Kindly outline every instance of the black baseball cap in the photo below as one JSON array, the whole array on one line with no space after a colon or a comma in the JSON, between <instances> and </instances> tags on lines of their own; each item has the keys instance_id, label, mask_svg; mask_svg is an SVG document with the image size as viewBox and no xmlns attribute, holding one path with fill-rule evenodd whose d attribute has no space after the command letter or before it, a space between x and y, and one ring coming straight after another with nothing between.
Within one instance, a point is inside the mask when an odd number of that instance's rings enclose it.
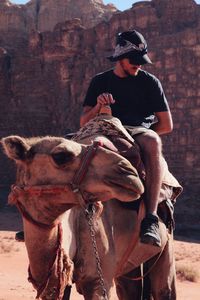
<instances>
[{"instance_id":1,"label":"black baseball cap","mask_svg":"<svg viewBox=\"0 0 200 300\"><path fill-rule=\"evenodd\" d=\"M147 44L142 34L135 30L130 30L132 31L127 31L120 33L117 35L116 46L114 52L112 56L107 57L111 62L117 61L124 58L131 58L132 62L133 62L137 65L143 65L148 63L152 63L148 55L147 54Z\"/></svg>"}]
</instances>

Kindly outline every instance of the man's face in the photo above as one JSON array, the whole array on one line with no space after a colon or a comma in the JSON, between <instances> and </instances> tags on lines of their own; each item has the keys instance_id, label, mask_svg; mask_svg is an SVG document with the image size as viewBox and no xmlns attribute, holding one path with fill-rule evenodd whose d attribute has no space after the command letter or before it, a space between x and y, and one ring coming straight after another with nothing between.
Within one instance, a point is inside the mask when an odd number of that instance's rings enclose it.
<instances>
[{"instance_id":1,"label":"man's face","mask_svg":"<svg viewBox=\"0 0 200 300\"><path fill-rule=\"evenodd\" d=\"M127 58L123 58L125 59L120 60L120 63L121 67L126 75L129 76L137 76L138 73L141 67L141 65L138 65L131 63L129 59Z\"/></svg>"}]
</instances>

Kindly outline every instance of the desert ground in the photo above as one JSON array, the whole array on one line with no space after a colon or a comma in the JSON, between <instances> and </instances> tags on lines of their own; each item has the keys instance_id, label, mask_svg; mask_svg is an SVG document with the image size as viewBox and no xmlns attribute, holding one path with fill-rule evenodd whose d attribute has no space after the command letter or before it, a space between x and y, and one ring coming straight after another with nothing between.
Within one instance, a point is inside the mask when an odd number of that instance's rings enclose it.
<instances>
[{"instance_id":1,"label":"desert ground","mask_svg":"<svg viewBox=\"0 0 200 300\"><path fill-rule=\"evenodd\" d=\"M17 231L22 229L21 219L18 212L14 209L6 206L0 209L0 300L23 300L21 299L31 300L35 299L36 293L29 282L27 280L27 273L28 261L25 246L25 244L17 242L14 238ZM178 300L200 300L200 241L184 239L178 235L175 239L174 243L178 277ZM73 287L71 300L80 300L84 298L81 295L77 294L75 286Z\"/></svg>"}]
</instances>

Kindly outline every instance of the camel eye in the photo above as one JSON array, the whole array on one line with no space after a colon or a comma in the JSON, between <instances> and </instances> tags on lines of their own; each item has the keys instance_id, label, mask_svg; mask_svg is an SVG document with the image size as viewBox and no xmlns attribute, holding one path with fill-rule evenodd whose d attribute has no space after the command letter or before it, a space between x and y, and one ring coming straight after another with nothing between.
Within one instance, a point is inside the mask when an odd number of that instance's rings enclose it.
<instances>
[{"instance_id":1,"label":"camel eye","mask_svg":"<svg viewBox=\"0 0 200 300\"><path fill-rule=\"evenodd\" d=\"M62 151L62 152L53 153L52 156L53 159L56 164L60 166L65 164L73 160L74 156L75 155L71 152L66 152Z\"/></svg>"}]
</instances>

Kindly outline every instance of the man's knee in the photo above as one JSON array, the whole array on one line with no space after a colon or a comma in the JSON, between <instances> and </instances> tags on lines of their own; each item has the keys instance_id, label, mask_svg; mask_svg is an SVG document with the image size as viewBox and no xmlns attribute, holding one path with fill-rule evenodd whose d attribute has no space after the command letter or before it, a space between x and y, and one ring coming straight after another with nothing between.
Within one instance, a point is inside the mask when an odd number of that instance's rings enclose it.
<instances>
[{"instance_id":1,"label":"man's knee","mask_svg":"<svg viewBox=\"0 0 200 300\"><path fill-rule=\"evenodd\" d=\"M142 134L137 137L136 140L140 146L142 151L149 152L153 154L153 153L157 153L158 154L162 152L162 143L160 138L158 134L152 130L149 130L149 131Z\"/></svg>"}]
</instances>

